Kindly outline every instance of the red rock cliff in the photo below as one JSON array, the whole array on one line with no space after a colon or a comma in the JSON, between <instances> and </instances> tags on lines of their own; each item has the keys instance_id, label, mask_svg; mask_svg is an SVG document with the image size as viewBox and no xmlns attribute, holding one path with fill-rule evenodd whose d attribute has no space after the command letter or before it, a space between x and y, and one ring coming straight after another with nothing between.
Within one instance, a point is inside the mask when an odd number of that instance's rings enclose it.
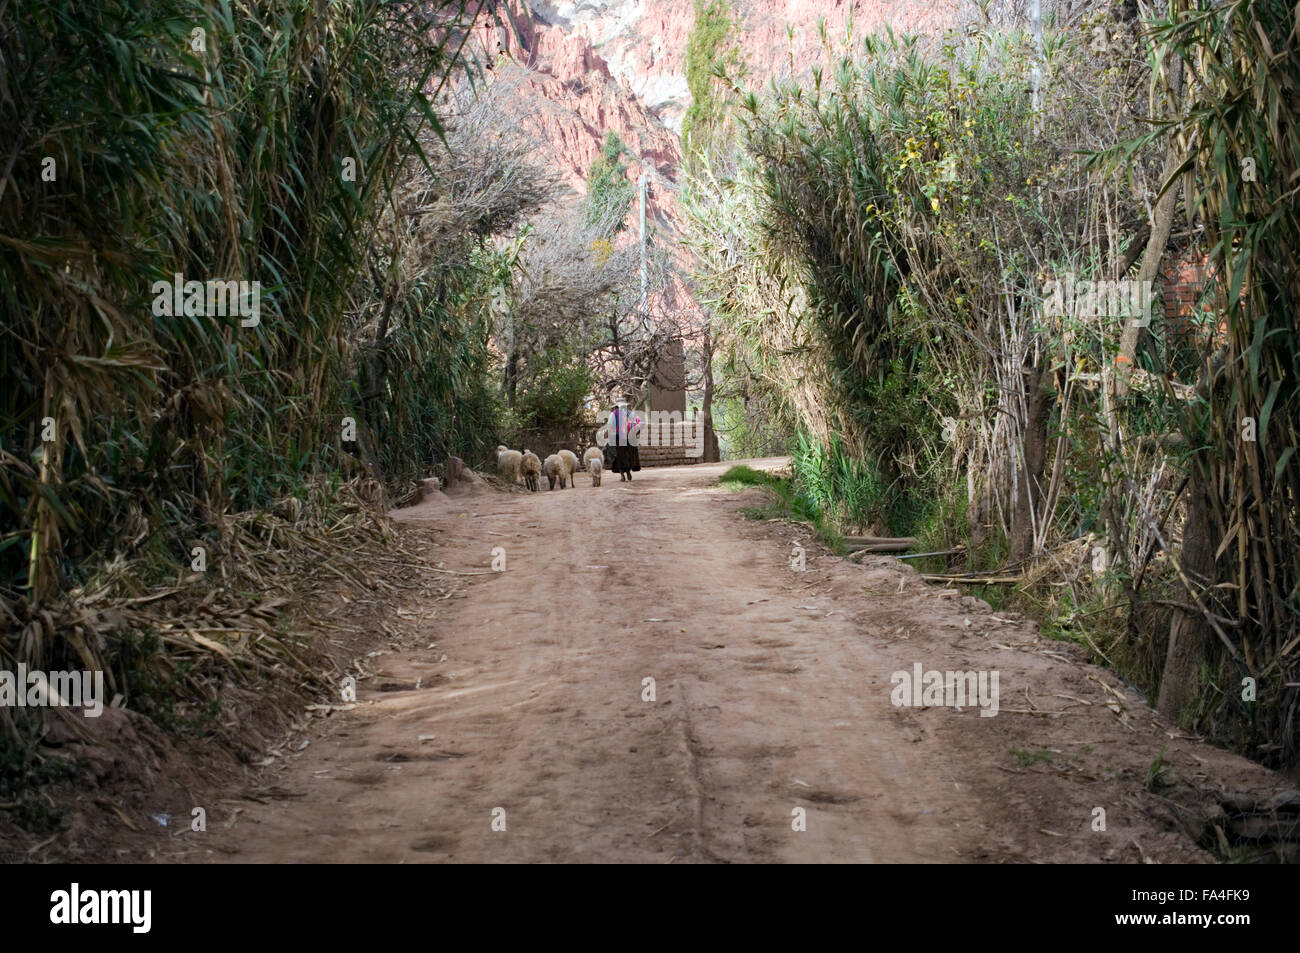
<instances>
[{"instance_id":1,"label":"red rock cliff","mask_svg":"<svg viewBox=\"0 0 1300 953\"><path fill-rule=\"evenodd\" d=\"M648 215L661 227L675 233L675 190L681 156L678 132L689 98L683 67L687 42L694 24L694 0L513 0L504 28L484 23L481 35L483 53L508 55L493 71L521 79L518 119L534 128L549 156L579 194L585 193L585 175L608 130L617 132L635 156L642 157L652 184ZM820 54L819 19L824 19L830 37L842 37L850 20L856 37L889 25L898 31L939 33L957 23L954 0L737 0L732 5L735 37L755 86L771 77L805 70ZM644 166L634 159L628 176L635 181Z\"/></svg>"}]
</instances>

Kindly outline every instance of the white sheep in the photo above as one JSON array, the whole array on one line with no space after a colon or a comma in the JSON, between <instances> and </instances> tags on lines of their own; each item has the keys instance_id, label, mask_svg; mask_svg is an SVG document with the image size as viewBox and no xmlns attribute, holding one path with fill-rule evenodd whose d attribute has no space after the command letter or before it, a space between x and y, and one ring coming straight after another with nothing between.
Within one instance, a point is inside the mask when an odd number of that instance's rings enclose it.
<instances>
[{"instance_id":1,"label":"white sheep","mask_svg":"<svg viewBox=\"0 0 1300 953\"><path fill-rule=\"evenodd\" d=\"M588 470L591 476L591 485L598 488L601 484L601 480L603 467L603 456L597 456L587 459Z\"/></svg>"},{"instance_id":2,"label":"white sheep","mask_svg":"<svg viewBox=\"0 0 1300 953\"><path fill-rule=\"evenodd\" d=\"M599 447L591 446L583 453L583 463L585 468L592 459L597 459L603 464L604 453Z\"/></svg>"},{"instance_id":3,"label":"white sheep","mask_svg":"<svg viewBox=\"0 0 1300 953\"><path fill-rule=\"evenodd\" d=\"M529 450L525 449L523 453L521 468L528 490L532 492L538 491L540 487L540 477L542 470L542 466L540 458Z\"/></svg>"},{"instance_id":4,"label":"white sheep","mask_svg":"<svg viewBox=\"0 0 1300 953\"><path fill-rule=\"evenodd\" d=\"M579 468L577 455L566 449L561 449L557 454L565 464L567 477L570 482L570 486L574 486L574 475ZM560 486L564 487L563 482Z\"/></svg>"},{"instance_id":5,"label":"white sheep","mask_svg":"<svg viewBox=\"0 0 1300 953\"><path fill-rule=\"evenodd\" d=\"M543 464L543 470L548 480L548 488L553 490L558 480L561 489L566 487L567 468L564 461L555 453L546 458Z\"/></svg>"},{"instance_id":6,"label":"white sheep","mask_svg":"<svg viewBox=\"0 0 1300 953\"><path fill-rule=\"evenodd\" d=\"M511 487L518 482L520 476L522 460L522 455L519 451L511 450L500 444L497 449L497 461L499 474Z\"/></svg>"}]
</instances>

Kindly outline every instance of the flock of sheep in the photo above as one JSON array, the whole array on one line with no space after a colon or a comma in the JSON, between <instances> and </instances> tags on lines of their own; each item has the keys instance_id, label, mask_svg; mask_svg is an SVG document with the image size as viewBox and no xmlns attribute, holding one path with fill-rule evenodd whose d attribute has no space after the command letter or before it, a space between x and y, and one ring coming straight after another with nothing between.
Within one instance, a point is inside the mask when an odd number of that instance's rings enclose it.
<instances>
[{"instance_id":1,"label":"flock of sheep","mask_svg":"<svg viewBox=\"0 0 1300 953\"><path fill-rule=\"evenodd\" d=\"M534 492L540 490L540 480L543 473L547 477L550 489L555 489L557 481L561 490L576 483L575 474L579 467L579 458L571 451L563 449L543 460L527 449L521 452L498 445L497 458L499 475L511 486L516 485L522 475L528 490ZM595 446L586 449L581 462L591 477L592 487L600 487L603 468L603 452Z\"/></svg>"}]
</instances>

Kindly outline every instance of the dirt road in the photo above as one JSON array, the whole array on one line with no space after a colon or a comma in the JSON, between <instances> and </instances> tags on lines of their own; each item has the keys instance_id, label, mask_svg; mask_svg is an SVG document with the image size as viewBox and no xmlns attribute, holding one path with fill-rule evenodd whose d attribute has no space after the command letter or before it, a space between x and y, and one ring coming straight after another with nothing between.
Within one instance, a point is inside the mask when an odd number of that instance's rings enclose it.
<instances>
[{"instance_id":1,"label":"dirt road","mask_svg":"<svg viewBox=\"0 0 1300 953\"><path fill-rule=\"evenodd\" d=\"M790 523L745 521L736 511L760 491L730 494L715 485L724 465L643 470L630 485L607 476L599 489L580 473L575 489L512 494L490 491L407 514L406 531L428 534L431 562L476 576L436 576L465 583L459 598L439 598L436 591L396 609L410 636L366 660L376 675L359 681L357 708L321 719L307 747L273 779L278 796L213 824L200 859L248 862L607 861L631 862L1209 860L1165 803L1176 789L1193 801L1231 777L1235 789L1269 788L1277 779L1250 763L1181 736L1111 675L1077 660L1065 645L1040 638L1031 624L991 612L984 603L925 584L905 564L881 556L860 567L817 548ZM999 672L1000 707L992 718L971 707L892 705L891 674L922 669ZM1157 794L1145 782L1162 749L1168 787ZM790 566L793 540L807 547L805 572ZM489 572L496 546L505 554L505 572Z\"/></svg>"}]
</instances>

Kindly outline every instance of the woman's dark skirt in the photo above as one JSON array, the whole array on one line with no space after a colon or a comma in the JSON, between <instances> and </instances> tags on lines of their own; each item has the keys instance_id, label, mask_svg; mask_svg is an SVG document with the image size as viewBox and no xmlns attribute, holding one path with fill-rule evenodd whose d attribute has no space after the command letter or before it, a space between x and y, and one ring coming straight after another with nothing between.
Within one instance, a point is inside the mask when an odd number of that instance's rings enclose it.
<instances>
[{"instance_id":1,"label":"woman's dark skirt","mask_svg":"<svg viewBox=\"0 0 1300 953\"><path fill-rule=\"evenodd\" d=\"M639 448L635 446L625 446L615 446L614 463L612 469L616 472L637 472L641 469L639 461Z\"/></svg>"}]
</instances>

